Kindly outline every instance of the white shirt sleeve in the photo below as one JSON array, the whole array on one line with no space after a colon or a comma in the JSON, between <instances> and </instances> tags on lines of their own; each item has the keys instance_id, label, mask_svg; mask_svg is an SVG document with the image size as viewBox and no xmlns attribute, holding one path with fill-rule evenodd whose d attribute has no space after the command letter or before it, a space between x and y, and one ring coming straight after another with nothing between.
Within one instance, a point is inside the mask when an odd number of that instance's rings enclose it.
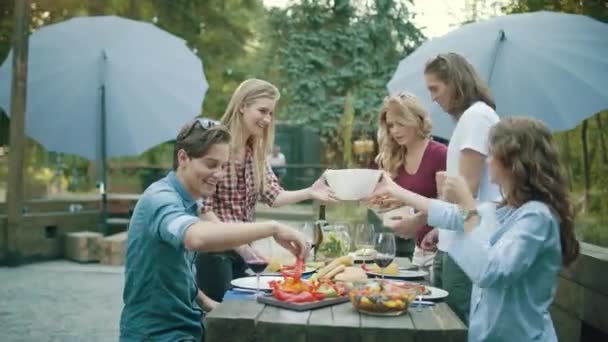
<instances>
[{"instance_id":1,"label":"white shirt sleeve","mask_svg":"<svg viewBox=\"0 0 608 342\"><path fill-rule=\"evenodd\" d=\"M464 136L461 144L460 145L460 151L467 149L475 151L487 156L489 152L488 150L489 142L489 134L490 130L495 123L493 119L493 113L489 112L490 109L484 106L474 105L464 113L461 119L466 127L466 131L471 133Z\"/></svg>"}]
</instances>

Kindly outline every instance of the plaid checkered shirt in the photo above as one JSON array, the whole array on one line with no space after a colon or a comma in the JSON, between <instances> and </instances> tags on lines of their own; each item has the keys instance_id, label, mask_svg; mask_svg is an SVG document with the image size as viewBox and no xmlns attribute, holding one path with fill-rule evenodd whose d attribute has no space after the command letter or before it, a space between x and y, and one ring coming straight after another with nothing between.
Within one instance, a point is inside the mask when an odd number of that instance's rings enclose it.
<instances>
[{"instance_id":1,"label":"plaid checkered shirt","mask_svg":"<svg viewBox=\"0 0 608 342\"><path fill-rule=\"evenodd\" d=\"M201 208L202 212L206 212L213 211L216 216L223 222L253 222L255 217L255 207L258 200L270 206L273 204L276 198L283 189L268 163L266 163L265 174L267 185L262 193L255 192L254 177L254 163L252 149L246 149L245 158L243 162L235 162L234 169L236 177L231 174L231 168L229 164L224 166L225 176L217 185L215 193L210 197L204 200L204 204Z\"/></svg>"}]
</instances>

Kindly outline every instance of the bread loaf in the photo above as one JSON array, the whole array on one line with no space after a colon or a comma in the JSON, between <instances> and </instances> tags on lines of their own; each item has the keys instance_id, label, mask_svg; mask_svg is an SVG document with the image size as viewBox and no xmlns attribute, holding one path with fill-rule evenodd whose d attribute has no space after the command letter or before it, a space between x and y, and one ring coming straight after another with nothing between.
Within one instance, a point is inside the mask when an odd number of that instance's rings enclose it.
<instances>
[{"instance_id":1,"label":"bread loaf","mask_svg":"<svg viewBox=\"0 0 608 342\"><path fill-rule=\"evenodd\" d=\"M346 267L344 271L344 272L337 274L334 278L334 280L338 281L347 282L351 282L364 281L368 278L365 272L359 267Z\"/></svg>"},{"instance_id":2,"label":"bread loaf","mask_svg":"<svg viewBox=\"0 0 608 342\"><path fill-rule=\"evenodd\" d=\"M320 269L317 276L319 278L325 278L328 273L334 270L339 266L341 265L346 266L352 266L353 264L353 258L350 256L343 256L335 259L326 266Z\"/></svg>"},{"instance_id":3,"label":"bread loaf","mask_svg":"<svg viewBox=\"0 0 608 342\"><path fill-rule=\"evenodd\" d=\"M393 262L385 268L384 271L376 264L371 264L366 266L370 272L376 273L380 274L380 273L384 272L385 275L398 275L399 273L399 267L397 263Z\"/></svg>"}]
</instances>

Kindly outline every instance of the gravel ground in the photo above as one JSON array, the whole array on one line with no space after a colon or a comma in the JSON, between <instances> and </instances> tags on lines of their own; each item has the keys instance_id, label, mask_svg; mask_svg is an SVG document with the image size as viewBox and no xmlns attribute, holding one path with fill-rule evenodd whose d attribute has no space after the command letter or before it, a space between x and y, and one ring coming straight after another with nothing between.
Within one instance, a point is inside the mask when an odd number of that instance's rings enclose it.
<instances>
[{"instance_id":1,"label":"gravel ground","mask_svg":"<svg viewBox=\"0 0 608 342\"><path fill-rule=\"evenodd\" d=\"M120 312L122 308L123 267L94 264L80 264L62 260L39 263L22 266L16 268L0 267L0 340L4 342L23 341L59 341L63 342L82 341L118 341L118 328Z\"/></svg>"}]
</instances>

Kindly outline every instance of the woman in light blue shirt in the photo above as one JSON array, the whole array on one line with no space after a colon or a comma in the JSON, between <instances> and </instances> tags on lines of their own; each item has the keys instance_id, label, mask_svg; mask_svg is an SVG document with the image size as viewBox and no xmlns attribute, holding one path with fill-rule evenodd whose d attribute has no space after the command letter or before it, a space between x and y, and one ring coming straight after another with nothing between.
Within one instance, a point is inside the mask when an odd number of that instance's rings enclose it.
<instances>
[{"instance_id":1,"label":"woman in light blue shirt","mask_svg":"<svg viewBox=\"0 0 608 342\"><path fill-rule=\"evenodd\" d=\"M372 201L389 196L428 214L428 225L457 232L458 237L447 251L474 283L471 300L468 341L510 342L515 341L557 341L549 310L556 291L558 273L563 265L568 265L577 257L579 246L573 231L573 214L569 201L566 181L551 134L542 122L527 118L508 118L495 125L490 132L490 170L492 181L500 186L504 201L498 206L488 203L477 206L464 180L459 177L448 177L440 187L443 197L451 203L425 198L402 188L393 183L390 177L383 177L373 194Z\"/></svg>"}]
</instances>

